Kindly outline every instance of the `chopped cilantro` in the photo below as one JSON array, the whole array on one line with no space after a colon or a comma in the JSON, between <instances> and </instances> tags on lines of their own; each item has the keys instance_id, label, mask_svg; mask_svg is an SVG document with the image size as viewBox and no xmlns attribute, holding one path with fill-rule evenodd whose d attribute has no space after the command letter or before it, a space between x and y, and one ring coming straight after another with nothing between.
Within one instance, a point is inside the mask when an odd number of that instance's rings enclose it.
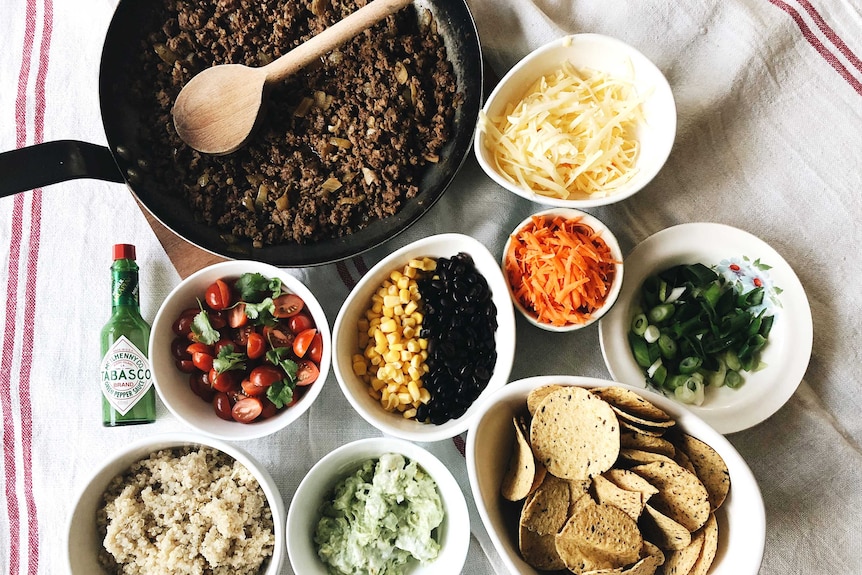
<instances>
[{"instance_id":1,"label":"chopped cilantro","mask_svg":"<svg viewBox=\"0 0 862 575\"><path fill-rule=\"evenodd\" d=\"M277 298L281 293L282 283L279 278L268 278L259 273L245 273L235 282L235 287L239 293L239 299L246 302L259 303L268 298Z\"/></svg>"},{"instance_id":2,"label":"chopped cilantro","mask_svg":"<svg viewBox=\"0 0 862 575\"><path fill-rule=\"evenodd\" d=\"M246 368L246 362L247 357L244 353L234 352L234 345L226 345L220 349L218 355L213 361L213 368L219 373L231 370L242 370Z\"/></svg>"}]
</instances>

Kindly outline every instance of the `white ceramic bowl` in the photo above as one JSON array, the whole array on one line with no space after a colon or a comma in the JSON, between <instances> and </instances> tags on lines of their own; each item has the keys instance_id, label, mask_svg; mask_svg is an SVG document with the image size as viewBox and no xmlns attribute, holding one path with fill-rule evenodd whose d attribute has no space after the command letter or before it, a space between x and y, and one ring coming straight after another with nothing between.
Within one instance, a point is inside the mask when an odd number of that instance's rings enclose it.
<instances>
[{"instance_id":1,"label":"white ceramic bowl","mask_svg":"<svg viewBox=\"0 0 862 575\"><path fill-rule=\"evenodd\" d=\"M722 434L738 432L760 423L778 411L795 392L806 372L811 355L813 342L813 324L809 303L802 284L786 260L775 250L756 236L733 227L718 223L694 222L670 227L655 233L636 246L626 258L626 276L616 307L599 322L599 335L603 357L612 379L638 387L646 387L645 375L635 360L628 339L632 319L638 306L639 293L644 280L650 275L680 264L702 263L708 266L715 265L726 259L747 257L750 261L759 260L771 268L765 272L773 285L782 291L776 296L782 305L774 309L775 321L761 358L767 367L753 373L743 372L746 383L736 389L728 387L706 387L704 404L685 406Z\"/></svg>"},{"instance_id":2,"label":"white ceramic bowl","mask_svg":"<svg viewBox=\"0 0 862 575\"><path fill-rule=\"evenodd\" d=\"M645 120L638 128L637 135L641 148L635 166L638 173L612 193L559 199L539 194L512 182L499 173L485 144L486 134L481 121L474 137L474 150L480 166L496 183L515 194L532 201L552 206L582 208L610 204L626 199L639 191L653 179L667 160L675 139L677 118L674 98L667 80L659 69L639 51L617 39L597 34L575 34L554 40L528 54L501 79L486 101L482 111L489 119L501 115L509 103L514 104L524 96L527 89L540 77L558 70L566 60L578 68L588 68L627 78L634 73L633 82L638 94L647 95L642 107Z\"/></svg>"},{"instance_id":3,"label":"white ceramic bowl","mask_svg":"<svg viewBox=\"0 0 862 575\"><path fill-rule=\"evenodd\" d=\"M516 538L512 534L515 530L508 520L518 520L504 513L500 491L501 481L507 467L507 454L511 453L514 440L511 430L512 418L526 409L526 397L532 389L552 383L581 386L590 388L621 384L593 378L560 375L532 377L510 383L484 403L475 424L467 438L466 457L469 480L479 514L493 543L504 563L512 573L540 575L537 571L521 559ZM756 575L760 569L765 543L765 508L757 482L746 463L728 440L699 418L668 398L640 389L629 387L671 415L685 431L707 443L719 453L728 466L731 484L729 495L716 513L719 526L719 542L715 560L710 571L710 575Z\"/></svg>"},{"instance_id":4,"label":"white ceramic bowl","mask_svg":"<svg viewBox=\"0 0 862 575\"><path fill-rule=\"evenodd\" d=\"M435 481L443 503L445 516L436 536L442 547L436 560L424 566L415 562L407 571L407 575L460 574L468 553L470 537L470 518L464 495L452 474L435 456L423 448L407 441L394 438L379 437L358 440L342 446L326 455L314 465L296 489L287 514L287 546L289 559L295 573L306 575L327 575L327 568L318 557L313 536L319 517L319 509L328 493L340 480L354 472L365 460L377 458L386 453L399 453L408 459L416 461Z\"/></svg>"},{"instance_id":5,"label":"white ceramic bowl","mask_svg":"<svg viewBox=\"0 0 862 575\"><path fill-rule=\"evenodd\" d=\"M249 440L266 436L285 428L307 411L321 392L330 368L331 360L331 333L324 311L314 294L300 281L285 270L264 263L240 260L217 263L192 274L173 289L162 304L154 319L150 339L150 358L156 389L162 401L175 416L194 430L210 436L233 441ZM197 299L202 299L208 286L220 278L237 278L243 274L257 272L269 278L280 278L284 289L300 296L314 320L323 340L323 351L318 379L311 385L297 403L281 410L273 417L247 424L219 419L211 405L193 393L188 386L189 375L177 370L171 351L171 342L176 337L171 326L184 309L198 307Z\"/></svg>"},{"instance_id":6,"label":"white ceramic bowl","mask_svg":"<svg viewBox=\"0 0 862 575\"><path fill-rule=\"evenodd\" d=\"M608 312L614 305L620 292L623 281L623 256L617 238L609 228L601 221L588 213L572 208L551 208L536 213L520 222L506 241L501 262L504 278L514 306L532 325L551 332L568 332L578 330L593 324ZM617 261L613 283L602 306L586 322L561 325L554 325L545 321L540 321L535 311L524 306L513 292L509 277L505 270L505 264L511 243L512 236L527 225L531 223L533 216L544 216L548 217L561 216L567 219L579 218L595 231L599 233L609 248L613 258Z\"/></svg>"},{"instance_id":7,"label":"white ceramic bowl","mask_svg":"<svg viewBox=\"0 0 862 575\"><path fill-rule=\"evenodd\" d=\"M400 248L376 264L353 288L339 311L333 327L333 371L345 396L362 418L386 434L414 441L429 442L450 438L467 430L483 399L507 383L513 362L515 346L515 331L514 312L499 263L485 246L472 237L460 234L439 234L422 239ZM492 376L485 390L463 416L438 425L406 419L398 412L388 412L368 394L368 386L353 372L352 355L359 352L357 323L369 307L372 295L393 270L401 270L410 259L424 257L452 257L461 252L469 253L477 269L487 280L497 312L498 327L495 334L497 357Z\"/></svg>"},{"instance_id":8,"label":"white ceramic bowl","mask_svg":"<svg viewBox=\"0 0 862 575\"><path fill-rule=\"evenodd\" d=\"M199 447L204 446L216 449L230 456L251 471L262 487L272 512L275 540L273 555L260 575L279 575L285 556L285 507L277 486L267 470L242 449L231 444L194 433L162 433L128 444L109 457L99 468L88 482L79 492L68 523L66 548L70 575L98 575L104 573L98 562L98 554L102 544L95 521L102 495L114 477L123 473L134 463L161 449L189 446Z\"/></svg>"}]
</instances>

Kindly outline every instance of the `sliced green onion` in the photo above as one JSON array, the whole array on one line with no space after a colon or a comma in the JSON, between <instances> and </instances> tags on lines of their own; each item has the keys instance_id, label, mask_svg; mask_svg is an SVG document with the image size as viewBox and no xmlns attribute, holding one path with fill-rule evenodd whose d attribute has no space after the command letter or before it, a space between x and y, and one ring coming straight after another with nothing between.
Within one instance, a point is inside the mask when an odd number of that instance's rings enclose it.
<instances>
[{"instance_id":1,"label":"sliced green onion","mask_svg":"<svg viewBox=\"0 0 862 575\"><path fill-rule=\"evenodd\" d=\"M696 372L701 366L703 362L701 358L694 356L689 356L684 358L680 361L679 366L680 373L687 374L692 374Z\"/></svg>"},{"instance_id":2,"label":"sliced green onion","mask_svg":"<svg viewBox=\"0 0 862 575\"><path fill-rule=\"evenodd\" d=\"M655 325L649 325L646 329L643 335L645 340L649 343L654 343L658 341L661 334L659 328Z\"/></svg>"},{"instance_id":3,"label":"sliced green onion","mask_svg":"<svg viewBox=\"0 0 862 575\"><path fill-rule=\"evenodd\" d=\"M733 389L739 388L744 382L744 378L740 375L738 371L734 370L728 370L725 377L725 382L727 386Z\"/></svg>"},{"instance_id":4,"label":"sliced green onion","mask_svg":"<svg viewBox=\"0 0 862 575\"><path fill-rule=\"evenodd\" d=\"M678 347L675 340L667 334L661 334L657 342L663 357L667 359L672 359L677 356Z\"/></svg>"},{"instance_id":5,"label":"sliced green onion","mask_svg":"<svg viewBox=\"0 0 862 575\"><path fill-rule=\"evenodd\" d=\"M631 331L637 335L642 336L648 327L649 323L645 314L640 312L639 314L635 315L632 321L631 327Z\"/></svg>"},{"instance_id":6,"label":"sliced green onion","mask_svg":"<svg viewBox=\"0 0 862 575\"><path fill-rule=\"evenodd\" d=\"M649 353L646 341L642 338L632 333L629 333L629 340L636 362L643 368L647 368L653 363L649 358Z\"/></svg>"},{"instance_id":7,"label":"sliced green onion","mask_svg":"<svg viewBox=\"0 0 862 575\"><path fill-rule=\"evenodd\" d=\"M674 314L674 306L671 304L660 304L651 308L648 313L648 317L651 323L656 324L667 320Z\"/></svg>"}]
</instances>

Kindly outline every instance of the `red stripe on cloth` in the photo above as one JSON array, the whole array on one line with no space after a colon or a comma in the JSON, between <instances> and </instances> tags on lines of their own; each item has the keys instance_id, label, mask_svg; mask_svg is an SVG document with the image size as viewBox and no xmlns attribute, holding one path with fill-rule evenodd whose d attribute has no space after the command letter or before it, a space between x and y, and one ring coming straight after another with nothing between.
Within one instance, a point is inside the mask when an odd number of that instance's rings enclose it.
<instances>
[{"instance_id":1,"label":"red stripe on cloth","mask_svg":"<svg viewBox=\"0 0 862 575\"><path fill-rule=\"evenodd\" d=\"M39 560L39 530L38 515L33 487L33 469L32 446L33 411L30 390L33 353L34 329L23 330L22 354L19 397L21 413L21 433L23 464L24 496L28 519L28 575L34 575L38 572ZM35 326L37 281L41 233L42 191L38 189L33 191L31 201L29 248L27 254L27 275L25 289L24 325ZM51 43L53 28L53 0L44 0L43 27L35 89L34 143L43 143L46 104L46 83L49 65Z\"/></svg>"},{"instance_id":2,"label":"red stripe on cloth","mask_svg":"<svg viewBox=\"0 0 862 575\"><path fill-rule=\"evenodd\" d=\"M7 512L9 524L9 574L14 575L20 572L20 557L21 521L19 504L17 496L17 470L15 444L16 435L12 407L11 387L13 378L12 367L15 345L15 320L18 306L17 297L19 282L18 272L21 254L21 242L23 234L24 195L20 194L13 199L12 235L10 239L8 273L6 293L6 323L4 327L2 356L0 362L0 402L3 410L3 434L5 489ZM15 106L16 146L21 147L27 144L27 90L36 31L36 0L28 0L25 10L25 27Z\"/></svg>"},{"instance_id":3,"label":"red stripe on cloth","mask_svg":"<svg viewBox=\"0 0 862 575\"><path fill-rule=\"evenodd\" d=\"M3 349L0 358L0 406L2 406L2 419L6 505L9 524L9 574L14 575L19 572L20 514L18 503L16 485L17 478L15 450L15 431L12 413L12 400L11 396L12 370L15 342L15 320L17 309L18 269L20 259L24 197L20 194L13 199L12 232L9 251L8 278L6 292L6 318L3 336Z\"/></svg>"},{"instance_id":4,"label":"red stripe on cloth","mask_svg":"<svg viewBox=\"0 0 862 575\"><path fill-rule=\"evenodd\" d=\"M803 36L830 66L860 95L862 95L862 83L854 77L840 61L820 40L809 27L799 12L793 7L781 0L767 0L772 4L784 11L793 19Z\"/></svg>"},{"instance_id":5,"label":"red stripe on cloth","mask_svg":"<svg viewBox=\"0 0 862 575\"><path fill-rule=\"evenodd\" d=\"M458 451L462 456L465 456L466 444L464 438L460 435L455 435L452 439L454 445Z\"/></svg>"},{"instance_id":6,"label":"red stripe on cloth","mask_svg":"<svg viewBox=\"0 0 862 575\"><path fill-rule=\"evenodd\" d=\"M862 72L862 61L846 44L841 38L826 22L808 0L799 0L800 4L811 17L814 21L818 28L824 35L839 51L858 71Z\"/></svg>"},{"instance_id":7,"label":"red stripe on cloth","mask_svg":"<svg viewBox=\"0 0 862 575\"><path fill-rule=\"evenodd\" d=\"M353 261L356 268L362 277L369 271L367 264L362 256L356 256Z\"/></svg>"}]
</instances>

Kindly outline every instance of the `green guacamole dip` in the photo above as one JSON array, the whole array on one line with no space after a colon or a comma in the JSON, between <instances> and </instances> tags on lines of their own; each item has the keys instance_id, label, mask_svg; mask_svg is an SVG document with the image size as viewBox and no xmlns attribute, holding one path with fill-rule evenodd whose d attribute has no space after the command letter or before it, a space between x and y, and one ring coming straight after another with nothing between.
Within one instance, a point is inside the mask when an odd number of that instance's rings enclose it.
<instances>
[{"instance_id":1,"label":"green guacamole dip","mask_svg":"<svg viewBox=\"0 0 862 575\"><path fill-rule=\"evenodd\" d=\"M417 463L398 454L390 454L364 462L356 472L340 481L335 487L330 498L320 508L321 517L315 530L314 537L319 556L331 573L339 575L401 575L412 557L424 564L437 558L440 547L435 530L441 525L444 515L442 502L435 482Z\"/></svg>"}]
</instances>

